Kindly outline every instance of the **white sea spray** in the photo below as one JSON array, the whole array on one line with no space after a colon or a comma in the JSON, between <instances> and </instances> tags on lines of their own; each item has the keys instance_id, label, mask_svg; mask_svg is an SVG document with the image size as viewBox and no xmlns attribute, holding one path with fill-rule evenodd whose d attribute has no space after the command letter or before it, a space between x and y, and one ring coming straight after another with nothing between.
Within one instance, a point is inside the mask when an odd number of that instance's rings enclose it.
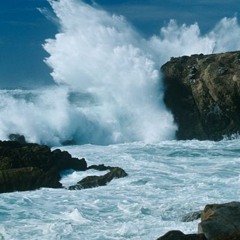
<instances>
[{"instance_id":1,"label":"white sea spray","mask_svg":"<svg viewBox=\"0 0 240 240\"><path fill-rule=\"evenodd\" d=\"M143 38L128 22L123 16L111 15L95 4L90 5L78 0L51 0L52 11L51 20L55 14L55 21L58 21L59 31L53 39L47 39L43 47L50 55L44 60L52 69L52 77L56 83L56 87L48 87L34 91L17 90L0 92L0 139L7 139L9 134L14 133L24 134L28 141L54 145L59 145L65 142L81 144L87 143L98 144L106 144L137 141L156 142L161 140L174 139L176 128L171 113L167 110L163 102L164 88L159 72L160 66L173 57L201 53L208 54L217 52L238 50L240 46L239 36L240 30L237 18L224 18L208 33L203 36L197 23L190 25L183 24L179 25L175 20L171 20L167 25L160 28L160 33L147 39Z\"/></svg>"}]
</instances>

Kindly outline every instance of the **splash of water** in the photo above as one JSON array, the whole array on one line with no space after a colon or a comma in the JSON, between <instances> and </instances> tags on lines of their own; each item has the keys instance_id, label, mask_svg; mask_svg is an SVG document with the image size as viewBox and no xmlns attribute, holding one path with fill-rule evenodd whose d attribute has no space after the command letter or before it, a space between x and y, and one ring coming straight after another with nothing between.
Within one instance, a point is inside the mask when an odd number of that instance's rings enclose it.
<instances>
[{"instance_id":1,"label":"splash of water","mask_svg":"<svg viewBox=\"0 0 240 240\"><path fill-rule=\"evenodd\" d=\"M54 39L48 39L44 45L44 49L49 53L49 57L44 61L52 68L52 76L58 87L27 93L33 96L28 98L26 93L1 92L0 119L0 138L5 139L9 133L15 132L24 134L29 141L39 142L49 144L56 145L68 140L72 140L77 143L84 143L105 144L119 142L141 141L150 142L168 139L173 139L176 128L171 115L166 109L163 103L163 88L159 74L159 67L171 57L201 53L206 54L216 52L240 49L240 28L236 18L229 19L225 18L207 35L202 37L198 24L180 26L172 19L167 26L161 28L159 36L154 36L149 39L142 38L122 16L111 15L98 7L89 5L81 1L73 0L49 0L60 27ZM19 94L23 96L19 100Z\"/></svg>"}]
</instances>

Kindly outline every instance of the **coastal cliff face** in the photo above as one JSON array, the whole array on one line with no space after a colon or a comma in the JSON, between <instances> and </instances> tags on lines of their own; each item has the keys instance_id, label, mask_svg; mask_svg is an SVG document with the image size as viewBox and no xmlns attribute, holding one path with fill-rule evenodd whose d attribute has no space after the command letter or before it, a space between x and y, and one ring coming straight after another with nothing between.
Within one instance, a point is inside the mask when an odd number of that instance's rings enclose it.
<instances>
[{"instance_id":1,"label":"coastal cliff face","mask_svg":"<svg viewBox=\"0 0 240 240\"><path fill-rule=\"evenodd\" d=\"M166 89L164 99L166 106L172 111L175 121L178 126L178 130L176 134L178 139L220 140L225 135L229 136L240 131L240 51L208 55L193 55L189 57L185 56L177 58L173 58L165 64L161 68Z\"/></svg>"}]
</instances>

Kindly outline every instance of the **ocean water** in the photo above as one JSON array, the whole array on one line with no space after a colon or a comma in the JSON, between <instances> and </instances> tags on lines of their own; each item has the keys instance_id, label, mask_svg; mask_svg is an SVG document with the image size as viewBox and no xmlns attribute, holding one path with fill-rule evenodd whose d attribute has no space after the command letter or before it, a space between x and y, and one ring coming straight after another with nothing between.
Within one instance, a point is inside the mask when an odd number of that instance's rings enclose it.
<instances>
[{"instance_id":1,"label":"ocean water","mask_svg":"<svg viewBox=\"0 0 240 240\"><path fill-rule=\"evenodd\" d=\"M240 167L240 142L239 138L217 142L203 141L175 141L175 133L178 127L174 124L172 114L166 108L163 102L164 88L159 68L172 57L202 53L207 54L240 49L240 28L237 17L222 19L210 33L202 35L197 23L190 25L180 25L173 19L165 26L160 26L160 34L147 39L143 38L123 16L112 15L95 4L87 4L79 0L49 0L52 7L51 20L54 14L59 30L54 39L47 39L43 46L50 56L43 60L51 69L56 86L30 90L17 89L13 90L0 89L0 140L6 140L11 133L23 134L27 141L41 143L57 148L67 141L77 145L61 147L76 157L86 157L88 164L102 164L121 167L128 173L128 177L114 180L106 186L78 191L69 191L65 189L41 189L36 191L7 193L0 195L0 238L9 239L66 239L97 240L128 239L139 240L154 239L173 229L178 229L188 233L196 233L198 221L184 223L180 220L185 214L202 209L206 204L239 201ZM62 181L64 186L70 186L88 175L104 173L93 171L83 172L62 172ZM44 9L43 13L48 14Z\"/></svg>"},{"instance_id":2,"label":"ocean water","mask_svg":"<svg viewBox=\"0 0 240 240\"><path fill-rule=\"evenodd\" d=\"M224 140L220 142L201 141L163 141L153 144L138 142L105 146L89 145L61 147L77 157L86 157L88 164L102 164L122 167L128 174L127 178L115 179L106 186L90 189L71 191L63 189L44 189L28 192L5 193L0 195L0 233L7 239L71 239L96 240L129 239L136 240L155 239L170 230L179 229L186 233L196 233L198 221L186 223L181 222L181 218L190 212L201 210L208 203L222 203L232 201L239 201L240 191L239 187L240 183L240 140L235 140ZM88 172L66 172L62 174L62 182L66 187L75 183L87 175L100 174L105 174L92 170Z\"/></svg>"}]
</instances>

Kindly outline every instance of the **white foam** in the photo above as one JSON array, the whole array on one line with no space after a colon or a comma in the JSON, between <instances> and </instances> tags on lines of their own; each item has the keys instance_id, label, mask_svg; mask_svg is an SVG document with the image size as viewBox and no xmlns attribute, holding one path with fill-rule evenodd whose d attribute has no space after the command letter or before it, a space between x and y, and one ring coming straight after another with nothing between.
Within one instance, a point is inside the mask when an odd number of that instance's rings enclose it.
<instances>
[{"instance_id":1,"label":"white foam","mask_svg":"<svg viewBox=\"0 0 240 240\"><path fill-rule=\"evenodd\" d=\"M1 194L0 203L1 220L0 231L6 239L87 239L131 239L135 240L156 239L170 230L178 229L186 233L193 233L197 232L198 221L185 223L181 222L181 218L188 213L200 210L207 204L237 201L240 193L239 186L239 140L217 142L199 141L169 141L156 144L134 143L105 146L95 146L91 145L63 147L75 156L84 156L91 160L92 164L104 163L108 165L122 167L128 174L127 178L113 179L107 186L77 191L68 191L64 189L43 189L31 192L20 192ZM73 177L69 175L70 181Z\"/></svg>"}]
</instances>

